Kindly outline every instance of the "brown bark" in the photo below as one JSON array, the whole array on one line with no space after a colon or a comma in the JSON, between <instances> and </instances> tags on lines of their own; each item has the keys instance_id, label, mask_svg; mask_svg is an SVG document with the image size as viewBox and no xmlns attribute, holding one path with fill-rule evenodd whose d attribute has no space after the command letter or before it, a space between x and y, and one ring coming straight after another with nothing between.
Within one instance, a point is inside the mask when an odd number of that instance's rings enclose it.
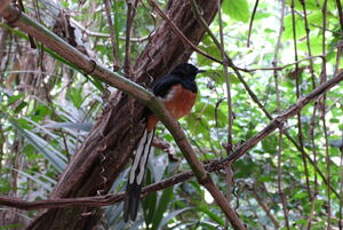
<instances>
[{"instance_id":1,"label":"brown bark","mask_svg":"<svg viewBox=\"0 0 343 230\"><path fill-rule=\"evenodd\" d=\"M106 108L86 140L74 157L61 177L50 198L77 197L82 197L96 195L97 190L103 189L107 192L118 175L125 166L138 139L142 130L142 125L137 125L142 113L143 106L135 102L133 108L133 113L130 112L129 102L130 98L122 93L117 93L110 105ZM175 65L188 59L192 51L188 46L183 44L181 40L170 30L169 26L166 22L162 22L148 44L146 48L137 60L134 69L135 77L138 82L148 85L150 84L150 76L157 78L169 71ZM83 208L53 209L46 210L26 228L39 230L50 229L91 229L97 221L97 214L93 215L82 215L80 214L94 212L94 208ZM204 30L194 18L188 1L178 0L171 0L168 5L168 14L191 42L198 44L204 32ZM209 23L212 20L217 10L215 1L198 0L198 4L204 9L204 16ZM106 176L107 181L106 185L102 185L103 181L100 175ZM101 156L105 157L106 161L101 161ZM133 114L133 117L128 117L128 114ZM104 172L100 173L103 167ZM133 125L131 121L135 121Z\"/></svg>"}]
</instances>

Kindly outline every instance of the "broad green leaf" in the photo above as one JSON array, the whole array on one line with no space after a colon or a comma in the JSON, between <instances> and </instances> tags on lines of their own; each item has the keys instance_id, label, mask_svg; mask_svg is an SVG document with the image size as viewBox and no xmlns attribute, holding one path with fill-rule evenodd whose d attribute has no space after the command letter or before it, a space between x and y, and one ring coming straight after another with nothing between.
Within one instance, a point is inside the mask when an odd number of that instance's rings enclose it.
<instances>
[{"instance_id":1,"label":"broad green leaf","mask_svg":"<svg viewBox=\"0 0 343 230\"><path fill-rule=\"evenodd\" d=\"M81 105L85 98L83 97L82 93L83 89L79 87L72 87L74 88L69 88L67 92L67 96L73 103L73 104L76 108L80 108Z\"/></svg>"},{"instance_id":2,"label":"broad green leaf","mask_svg":"<svg viewBox=\"0 0 343 230\"><path fill-rule=\"evenodd\" d=\"M24 228L23 224L6 224L1 226L0 225L0 230L6 230L17 229L21 229L23 226Z\"/></svg>"},{"instance_id":3,"label":"broad green leaf","mask_svg":"<svg viewBox=\"0 0 343 230\"><path fill-rule=\"evenodd\" d=\"M275 135L271 135L273 136L268 136L268 137L262 140L262 145L263 149L265 152L273 154L277 152L276 148L278 141L277 143L277 139Z\"/></svg>"},{"instance_id":4,"label":"broad green leaf","mask_svg":"<svg viewBox=\"0 0 343 230\"><path fill-rule=\"evenodd\" d=\"M20 99L23 98L24 95L23 94L19 94L17 95L9 96L8 103L7 105L10 105L14 103Z\"/></svg>"},{"instance_id":5,"label":"broad green leaf","mask_svg":"<svg viewBox=\"0 0 343 230\"><path fill-rule=\"evenodd\" d=\"M206 52L212 56L218 59L221 59L221 51L219 50L211 39L210 36L206 35L203 38L201 43L199 44L199 48ZM198 54L197 55L197 61L200 67L201 66L206 66L211 65L212 61L202 55Z\"/></svg>"},{"instance_id":6,"label":"broad green leaf","mask_svg":"<svg viewBox=\"0 0 343 230\"><path fill-rule=\"evenodd\" d=\"M304 0L306 9L309 10L313 10L320 9L321 5L317 3L320 2L321 2L324 0ZM298 10L302 12L303 8L303 6L300 1L301 0L294 0L294 5L296 10ZM286 0L286 4L289 6L291 6L293 0Z\"/></svg>"},{"instance_id":7,"label":"broad green leaf","mask_svg":"<svg viewBox=\"0 0 343 230\"><path fill-rule=\"evenodd\" d=\"M93 124L88 122L81 122L77 123L73 122L54 122L52 121L50 122L43 127L47 128L51 128L58 129L62 128L73 129L82 131L87 132L89 132L93 126Z\"/></svg>"},{"instance_id":8,"label":"broad green leaf","mask_svg":"<svg viewBox=\"0 0 343 230\"><path fill-rule=\"evenodd\" d=\"M184 208L182 209L176 210L170 213L162 219L160 226L160 228L161 228L167 224L168 224L169 221L174 218L178 215L179 215L184 212L189 210L193 208L186 207L188 208Z\"/></svg>"},{"instance_id":9,"label":"broad green leaf","mask_svg":"<svg viewBox=\"0 0 343 230\"><path fill-rule=\"evenodd\" d=\"M322 26L323 20L323 16L321 12L322 11L316 11L307 16L307 19L309 24L311 28L312 29L317 28L313 26L315 25L320 26Z\"/></svg>"},{"instance_id":10,"label":"broad green leaf","mask_svg":"<svg viewBox=\"0 0 343 230\"><path fill-rule=\"evenodd\" d=\"M63 154L58 151L51 145L46 141L34 133L28 130L21 128L14 120L10 120L10 123L17 129L18 129L20 135L21 135L28 140L28 142L32 144L38 151L44 155L55 168L58 172L62 173L66 166L67 159L66 158Z\"/></svg>"},{"instance_id":11,"label":"broad green leaf","mask_svg":"<svg viewBox=\"0 0 343 230\"><path fill-rule=\"evenodd\" d=\"M18 170L14 168L11 170L14 170L20 174L20 175L29 179L33 181L42 187L49 192L51 192L52 188L53 187L51 186L56 184L56 181L54 181L50 178L49 182L52 182L54 183L49 183L43 180L36 176L31 175L21 170ZM46 176L43 177L46 178Z\"/></svg>"},{"instance_id":12,"label":"broad green leaf","mask_svg":"<svg viewBox=\"0 0 343 230\"><path fill-rule=\"evenodd\" d=\"M9 180L7 179L9 178L1 178L0 176L0 193L2 194L6 194L10 191L12 190L11 184ZM2 168L2 172L4 175L4 171Z\"/></svg>"},{"instance_id":13,"label":"broad green leaf","mask_svg":"<svg viewBox=\"0 0 343 230\"><path fill-rule=\"evenodd\" d=\"M153 192L149 194L143 199L142 203L144 218L146 224L148 227L152 223L156 208L157 198L157 192ZM152 176L150 170L147 170L146 177L146 183L144 184L149 184L153 183Z\"/></svg>"},{"instance_id":14,"label":"broad green leaf","mask_svg":"<svg viewBox=\"0 0 343 230\"><path fill-rule=\"evenodd\" d=\"M219 216L211 210L209 205L201 203L199 203L196 205L196 209L206 214L209 218L217 223L221 226L224 226L225 223L223 218Z\"/></svg>"},{"instance_id":15,"label":"broad green leaf","mask_svg":"<svg viewBox=\"0 0 343 230\"><path fill-rule=\"evenodd\" d=\"M34 122L38 122L44 119L44 118L52 113L51 109L46 105L42 104L38 104L32 109L31 118Z\"/></svg>"},{"instance_id":16,"label":"broad green leaf","mask_svg":"<svg viewBox=\"0 0 343 230\"><path fill-rule=\"evenodd\" d=\"M210 222L208 221L203 221L198 224L203 227L205 228L203 229L210 230L216 230L220 229L218 225Z\"/></svg>"},{"instance_id":17,"label":"broad green leaf","mask_svg":"<svg viewBox=\"0 0 343 230\"><path fill-rule=\"evenodd\" d=\"M283 38L287 40L289 40L293 39L293 29L292 14L290 14L286 16L284 20L284 25L285 29L283 33ZM302 38L305 34L305 27L304 21L302 17L296 14L295 17L295 28L297 39L298 39Z\"/></svg>"},{"instance_id":18,"label":"broad green leaf","mask_svg":"<svg viewBox=\"0 0 343 230\"><path fill-rule=\"evenodd\" d=\"M315 35L311 35L310 38L310 46L312 54L313 55L318 55L322 54L322 37L321 35L317 36ZM306 40L303 41L298 43L298 48L306 52L308 51L307 42Z\"/></svg>"},{"instance_id":19,"label":"broad green leaf","mask_svg":"<svg viewBox=\"0 0 343 230\"><path fill-rule=\"evenodd\" d=\"M23 101L19 104L19 105L15 107L14 112L15 114L16 112L16 114L21 112L23 108L24 108L29 104L27 102Z\"/></svg>"},{"instance_id":20,"label":"broad green leaf","mask_svg":"<svg viewBox=\"0 0 343 230\"><path fill-rule=\"evenodd\" d=\"M164 190L159 200L157 208L155 214L154 212L154 217L152 223L152 230L155 230L159 229L163 215L167 209L168 205L172 199L173 195L174 186L172 186Z\"/></svg>"},{"instance_id":21,"label":"broad green leaf","mask_svg":"<svg viewBox=\"0 0 343 230\"><path fill-rule=\"evenodd\" d=\"M262 12L257 11L255 16L254 19L254 20L258 20L270 17L272 15L270 13Z\"/></svg>"},{"instance_id":22,"label":"broad green leaf","mask_svg":"<svg viewBox=\"0 0 343 230\"><path fill-rule=\"evenodd\" d=\"M222 4L222 8L225 14L227 14L233 19L238 21L247 22L249 21L250 14L249 11L249 5L247 1L248 0L224 0Z\"/></svg>"}]
</instances>

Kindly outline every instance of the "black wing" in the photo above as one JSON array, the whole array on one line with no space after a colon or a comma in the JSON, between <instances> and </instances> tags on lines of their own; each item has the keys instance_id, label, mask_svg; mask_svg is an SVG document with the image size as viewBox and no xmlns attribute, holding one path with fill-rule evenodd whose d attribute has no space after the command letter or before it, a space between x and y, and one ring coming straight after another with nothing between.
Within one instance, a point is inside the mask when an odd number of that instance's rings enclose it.
<instances>
[{"instance_id":1,"label":"black wing","mask_svg":"<svg viewBox=\"0 0 343 230\"><path fill-rule=\"evenodd\" d=\"M165 97L168 93L171 87L177 84L182 84L182 82L180 78L176 77L173 75L167 75L156 82L153 87L153 92L156 96Z\"/></svg>"},{"instance_id":2,"label":"black wing","mask_svg":"<svg viewBox=\"0 0 343 230\"><path fill-rule=\"evenodd\" d=\"M174 75L169 74L164 76L163 77L155 82L152 89L154 94L155 95L163 98L166 97L166 96L171 88L173 86L177 84L182 84L182 80ZM144 111L143 112L143 117L146 117L152 114L152 113L148 107L145 107Z\"/></svg>"}]
</instances>

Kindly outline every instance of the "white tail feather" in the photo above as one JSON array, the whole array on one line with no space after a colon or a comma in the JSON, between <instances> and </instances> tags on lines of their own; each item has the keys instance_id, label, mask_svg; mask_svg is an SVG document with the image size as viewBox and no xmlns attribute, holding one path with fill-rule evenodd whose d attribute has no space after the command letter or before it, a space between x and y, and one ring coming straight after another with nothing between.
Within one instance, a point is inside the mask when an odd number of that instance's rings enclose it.
<instances>
[{"instance_id":1,"label":"white tail feather","mask_svg":"<svg viewBox=\"0 0 343 230\"><path fill-rule=\"evenodd\" d=\"M140 196L145 170L149 155L152 141L154 135L154 131L149 131L145 130L138 144L137 149L135 153L135 157L130 171L128 184L127 185L127 194L125 199L124 208L124 219L126 223L130 219L135 221L138 212Z\"/></svg>"},{"instance_id":2,"label":"white tail feather","mask_svg":"<svg viewBox=\"0 0 343 230\"><path fill-rule=\"evenodd\" d=\"M144 153L143 154L142 159L139 166L140 168L139 173L137 177L137 184L141 184L143 179L145 169L147 160L148 160L148 156L150 151L150 148L153 136L153 131L149 131L147 136L148 140L146 141L148 141L144 149Z\"/></svg>"},{"instance_id":3,"label":"white tail feather","mask_svg":"<svg viewBox=\"0 0 343 230\"><path fill-rule=\"evenodd\" d=\"M139 142L135 155L134 161L131 168L129 178L129 184L135 183L134 182L136 178L136 184L141 184L144 174L146 164L150 150L150 146L153 138L154 132L145 130L142 137Z\"/></svg>"},{"instance_id":4,"label":"white tail feather","mask_svg":"<svg viewBox=\"0 0 343 230\"><path fill-rule=\"evenodd\" d=\"M131 167L130 172L130 177L129 182L131 185L134 181L137 168L138 165L141 158L142 153L143 153L146 140L147 136L147 130L144 130L143 136L142 136L140 140L137 148L135 152L135 156L134 161Z\"/></svg>"}]
</instances>

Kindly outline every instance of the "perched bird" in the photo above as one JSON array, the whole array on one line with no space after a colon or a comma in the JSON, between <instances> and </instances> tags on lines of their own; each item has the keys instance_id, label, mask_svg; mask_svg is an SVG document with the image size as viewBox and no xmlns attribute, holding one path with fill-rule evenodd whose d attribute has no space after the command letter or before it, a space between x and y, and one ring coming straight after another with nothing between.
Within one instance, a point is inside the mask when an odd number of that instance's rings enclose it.
<instances>
[{"instance_id":1,"label":"perched bird","mask_svg":"<svg viewBox=\"0 0 343 230\"><path fill-rule=\"evenodd\" d=\"M153 86L153 93L161 99L167 109L174 118L178 119L188 114L191 110L195 102L197 94L197 86L195 80L196 75L204 71L199 69L193 65L188 63L183 63L178 65L169 73L157 81ZM133 162L130 170L127 187L124 209L124 219L126 222L130 219L134 221L136 218L139 206L140 196L144 176L154 134L155 127L159 121L158 117L150 112L146 113L146 126L143 134L136 148Z\"/></svg>"}]
</instances>

